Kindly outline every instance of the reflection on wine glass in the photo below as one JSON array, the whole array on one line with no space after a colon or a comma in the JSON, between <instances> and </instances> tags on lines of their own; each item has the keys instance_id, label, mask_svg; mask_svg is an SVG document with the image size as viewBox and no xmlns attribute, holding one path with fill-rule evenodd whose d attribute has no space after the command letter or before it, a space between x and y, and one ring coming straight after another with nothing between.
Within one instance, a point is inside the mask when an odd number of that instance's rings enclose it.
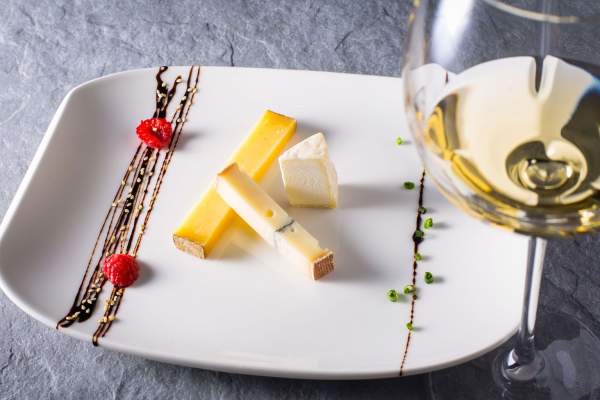
<instances>
[{"instance_id":1,"label":"reflection on wine glass","mask_svg":"<svg viewBox=\"0 0 600 400\"><path fill-rule=\"evenodd\" d=\"M416 0L404 60L404 101L410 127L428 175L449 200L472 215L502 227L530 236L522 319L513 348L497 356L490 374L475 387L465 388L475 398L580 399L600 391L600 341L577 321L554 313L558 326L574 326L583 334L560 337L560 331L544 333L554 335L553 341L544 340L544 349L536 348L534 331L546 238L570 236L600 229L600 27L600 3L587 1ZM459 368L430 377L434 398L443 398L446 388L466 381Z\"/></svg>"}]
</instances>

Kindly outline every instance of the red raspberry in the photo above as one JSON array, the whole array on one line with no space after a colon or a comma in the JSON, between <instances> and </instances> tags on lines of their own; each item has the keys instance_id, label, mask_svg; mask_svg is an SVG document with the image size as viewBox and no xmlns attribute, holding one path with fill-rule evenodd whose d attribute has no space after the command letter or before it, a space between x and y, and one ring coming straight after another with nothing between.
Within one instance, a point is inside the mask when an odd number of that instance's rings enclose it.
<instances>
[{"instance_id":1,"label":"red raspberry","mask_svg":"<svg viewBox=\"0 0 600 400\"><path fill-rule=\"evenodd\" d=\"M168 146L171 140L172 134L172 127L170 122L163 118L150 118L140 122L136 129L137 136L146 144L150 147L157 149L160 149Z\"/></svg>"},{"instance_id":2,"label":"red raspberry","mask_svg":"<svg viewBox=\"0 0 600 400\"><path fill-rule=\"evenodd\" d=\"M133 284L137 280L139 273L139 268L135 258L127 254L114 254L104 259L103 271L104 275L112 282L114 286L121 287L127 287Z\"/></svg>"}]
</instances>

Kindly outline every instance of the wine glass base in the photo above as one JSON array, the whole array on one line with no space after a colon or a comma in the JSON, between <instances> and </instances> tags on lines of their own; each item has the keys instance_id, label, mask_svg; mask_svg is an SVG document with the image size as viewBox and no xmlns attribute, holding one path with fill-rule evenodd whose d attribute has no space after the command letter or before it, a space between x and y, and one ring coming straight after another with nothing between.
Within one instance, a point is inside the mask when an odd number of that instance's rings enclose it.
<instances>
[{"instance_id":1,"label":"wine glass base","mask_svg":"<svg viewBox=\"0 0 600 400\"><path fill-rule=\"evenodd\" d=\"M472 400L513 399L539 400L600 399L600 340L580 321L566 314L547 310L542 307L538 313L536 332L536 345L540 362L543 366L534 379L526 382L514 382L507 379L501 368L511 350L512 340L492 352L464 365L432 373L428 377L429 400L456 399Z\"/></svg>"}]
</instances>

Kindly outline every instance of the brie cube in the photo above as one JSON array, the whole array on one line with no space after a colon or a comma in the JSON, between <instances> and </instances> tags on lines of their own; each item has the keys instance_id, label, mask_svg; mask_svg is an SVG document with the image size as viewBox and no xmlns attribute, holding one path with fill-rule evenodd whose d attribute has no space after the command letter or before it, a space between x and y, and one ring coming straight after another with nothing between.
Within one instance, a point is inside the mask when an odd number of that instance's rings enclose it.
<instances>
[{"instance_id":1,"label":"brie cube","mask_svg":"<svg viewBox=\"0 0 600 400\"><path fill-rule=\"evenodd\" d=\"M279 162L286 194L289 202L292 206L311 207L319 207L336 208L338 200L338 192L337 175L334 167L329 158L328 147L323 133L317 133L292 147L279 157Z\"/></svg>"},{"instance_id":2,"label":"brie cube","mask_svg":"<svg viewBox=\"0 0 600 400\"><path fill-rule=\"evenodd\" d=\"M218 174L215 185L216 191L229 206L268 243L277 249L280 254L305 268L315 280L334 270L334 261L333 254L330 250L321 248L317 240L306 231L299 223L294 220L255 182L234 163Z\"/></svg>"}]
</instances>

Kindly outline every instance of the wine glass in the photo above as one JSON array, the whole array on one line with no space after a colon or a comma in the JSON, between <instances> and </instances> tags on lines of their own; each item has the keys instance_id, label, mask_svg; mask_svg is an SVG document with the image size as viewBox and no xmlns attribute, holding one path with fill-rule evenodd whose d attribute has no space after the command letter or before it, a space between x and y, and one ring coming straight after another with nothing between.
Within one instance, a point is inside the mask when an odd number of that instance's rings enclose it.
<instances>
[{"instance_id":1,"label":"wine glass","mask_svg":"<svg viewBox=\"0 0 600 400\"><path fill-rule=\"evenodd\" d=\"M536 314L547 238L570 236L598 230L600 222L600 1L515 0L414 0L415 8L411 15L403 68L404 102L409 126L429 179L453 203L470 214L498 226L529 236L529 251L526 270L522 317L518 331L509 349L499 349L487 373L474 376L470 368L455 368L430 375L431 397L442 398L451 390L453 399L461 392L465 398L585 399L592 395L600 396L600 341L578 320L557 312ZM536 322L554 319L552 331L534 330ZM483 325L472 329L486 329Z\"/></svg>"}]
</instances>

